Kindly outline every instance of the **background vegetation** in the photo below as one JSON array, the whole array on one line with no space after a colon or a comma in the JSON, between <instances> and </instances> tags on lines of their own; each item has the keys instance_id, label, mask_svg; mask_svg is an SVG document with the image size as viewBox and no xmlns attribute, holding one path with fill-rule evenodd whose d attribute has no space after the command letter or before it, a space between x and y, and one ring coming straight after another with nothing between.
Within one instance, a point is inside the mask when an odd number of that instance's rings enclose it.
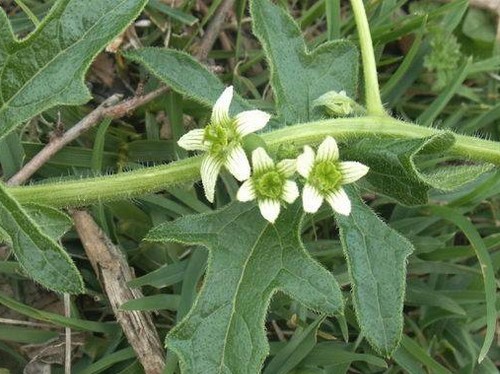
<instances>
[{"instance_id":1,"label":"background vegetation","mask_svg":"<svg viewBox=\"0 0 500 374\"><path fill-rule=\"evenodd\" d=\"M412 207L397 205L393 199L373 193L369 185L362 185L363 198L385 222L411 240L417 250L409 257L404 317L404 337L392 358L382 357L370 347L360 332L352 307L349 279L336 225L332 218L319 216L306 227L302 238L309 252L335 275L347 300L345 319L321 318L281 293L274 296L265 322L271 349L263 373L497 373L500 354L496 340L486 359L479 364L476 359L485 336L486 316L483 277L473 246L488 249L496 275L500 268L500 172L493 170L450 194L429 190L431 204ZM120 53L143 46L166 46L188 52L258 108L274 111L269 69L261 45L253 34L246 1L170 1L150 0L139 19L94 60L85 80L94 98L88 105L55 107L30 120L21 132L14 132L0 142L0 162L3 181L10 178L48 143L81 120L106 99L117 94L132 99L106 119L77 138L36 171L32 181L50 181L126 171L187 157L175 142L185 131L206 124L210 110L171 90L164 89L155 77ZM420 124L500 140L499 54L495 2L378 0L366 2L376 56L383 101L387 110L397 117ZM7 245L0 248L0 371L37 373L49 367L55 372L65 372L65 329L71 328L72 365L74 373L139 373L143 370L113 313L110 291L102 288L103 273L95 274L96 265L87 255L75 230L67 232L61 240L84 277L88 294L69 299L48 291L23 276ZM187 313L202 282L207 254L202 248L141 241L154 225L183 216L210 211L231 201L238 185L228 177L218 187L217 206L210 206L203 197L199 185L174 187L155 195L92 205L90 211L101 228L122 252L137 278L127 284L145 295L124 305L123 309L149 311L161 339ZM296 1L277 1L298 22L310 50L329 39L346 38L357 43L353 14L347 1ZM54 1L23 0L17 1L0 1L18 37L26 36L47 13ZM171 354L167 361L167 372L177 372L177 359ZM136 100L151 92L156 92L152 100ZM65 318L65 304L72 314Z\"/></svg>"}]
</instances>

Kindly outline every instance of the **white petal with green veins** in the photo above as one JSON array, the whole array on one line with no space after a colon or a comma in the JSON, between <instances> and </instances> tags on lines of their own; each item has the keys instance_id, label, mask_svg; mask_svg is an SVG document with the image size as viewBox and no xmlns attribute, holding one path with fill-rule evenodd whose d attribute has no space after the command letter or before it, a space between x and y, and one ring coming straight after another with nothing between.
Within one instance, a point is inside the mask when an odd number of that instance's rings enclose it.
<instances>
[{"instance_id":1,"label":"white petal with green veins","mask_svg":"<svg viewBox=\"0 0 500 374\"><path fill-rule=\"evenodd\" d=\"M319 191L315 188L309 184L305 184L302 194L303 206L305 212L312 213L316 213L322 204L323 202L323 198Z\"/></svg>"},{"instance_id":2,"label":"white petal with green veins","mask_svg":"<svg viewBox=\"0 0 500 374\"><path fill-rule=\"evenodd\" d=\"M211 123L219 124L225 122L229 120L229 108L232 100L233 94L233 87L229 85L223 92L214 105L211 118Z\"/></svg>"},{"instance_id":3,"label":"white petal with green veins","mask_svg":"<svg viewBox=\"0 0 500 374\"><path fill-rule=\"evenodd\" d=\"M267 113L259 110L251 110L242 112L235 116L236 126L236 130L241 137L242 137L260 130L265 127L269 120L271 116Z\"/></svg>"},{"instance_id":4,"label":"white petal with green veins","mask_svg":"<svg viewBox=\"0 0 500 374\"><path fill-rule=\"evenodd\" d=\"M337 191L332 193L326 197L327 202L329 203L334 211L340 214L347 216L351 213L351 201L346 193L343 188L342 188Z\"/></svg>"},{"instance_id":5,"label":"white petal with green veins","mask_svg":"<svg viewBox=\"0 0 500 374\"><path fill-rule=\"evenodd\" d=\"M258 148L252 152L252 160L253 172L256 173L266 170L267 170L274 167L274 162L267 153L262 147Z\"/></svg>"},{"instance_id":6,"label":"white petal with green veins","mask_svg":"<svg viewBox=\"0 0 500 374\"><path fill-rule=\"evenodd\" d=\"M242 147L238 145L231 150L229 154L225 163L224 163L229 172L238 180L241 181L247 180L250 176L251 171L249 162L245 153Z\"/></svg>"},{"instance_id":7,"label":"white petal with green veins","mask_svg":"<svg viewBox=\"0 0 500 374\"><path fill-rule=\"evenodd\" d=\"M278 171L284 175L287 178L291 177L296 171L297 167L297 163L295 159L285 159L278 162L276 166Z\"/></svg>"},{"instance_id":8,"label":"white petal with green veins","mask_svg":"<svg viewBox=\"0 0 500 374\"><path fill-rule=\"evenodd\" d=\"M348 161L344 162L341 162L339 167L342 174L342 183L347 184L352 183L358 180L367 174L369 167L361 163L353 161Z\"/></svg>"},{"instance_id":9,"label":"white petal with green veins","mask_svg":"<svg viewBox=\"0 0 500 374\"><path fill-rule=\"evenodd\" d=\"M334 138L333 138L329 136L325 138L325 139L320 145L318 148L317 155L317 160L337 160L339 157L339 152L337 143Z\"/></svg>"},{"instance_id":10,"label":"white petal with green veins","mask_svg":"<svg viewBox=\"0 0 500 374\"><path fill-rule=\"evenodd\" d=\"M216 159L209 155L206 155L202 160L200 172L204 190L206 197L208 201L213 202L215 193L215 187L217 180L218 175L222 166L222 162Z\"/></svg>"},{"instance_id":11,"label":"white petal with green veins","mask_svg":"<svg viewBox=\"0 0 500 374\"><path fill-rule=\"evenodd\" d=\"M302 154L297 157L297 165L296 163L298 173L305 178L308 178L311 171L313 167L315 158L315 153L313 149L309 146L304 146L304 150Z\"/></svg>"},{"instance_id":12,"label":"white petal with green veins","mask_svg":"<svg viewBox=\"0 0 500 374\"><path fill-rule=\"evenodd\" d=\"M245 202L253 200L256 198L255 190L253 184L252 180L249 179L244 182L240 187L237 193L236 197L238 201Z\"/></svg>"},{"instance_id":13,"label":"white petal with green veins","mask_svg":"<svg viewBox=\"0 0 500 374\"><path fill-rule=\"evenodd\" d=\"M206 151L208 148L206 144L204 144L204 137L205 129L196 129L190 131L182 136L178 141L179 146L186 150L192 151L197 150Z\"/></svg>"},{"instance_id":14,"label":"white petal with green veins","mask_svg":"<svg viewBox=\"0 0 500 374\"><path fill-rule=\"evenodd\" d=\"M283 200L289 204L293 203L298 197L299 195L299 191L297 185L294 181L288 180L284 182L283 191Z\"/></svg>"},{"instance_id":15,"label":"white petal with green veins","mask_svg":"<svg viewBox=\"0 0 500 374\"><path fill-rule=\"evenodd\" d=\"M280 202L276 200L266 199L268 200L263 200L259 201L259 208L262 215L266 220L272 223L274 223L279 215L280 211Z\"/></svg>"}]
</instances>

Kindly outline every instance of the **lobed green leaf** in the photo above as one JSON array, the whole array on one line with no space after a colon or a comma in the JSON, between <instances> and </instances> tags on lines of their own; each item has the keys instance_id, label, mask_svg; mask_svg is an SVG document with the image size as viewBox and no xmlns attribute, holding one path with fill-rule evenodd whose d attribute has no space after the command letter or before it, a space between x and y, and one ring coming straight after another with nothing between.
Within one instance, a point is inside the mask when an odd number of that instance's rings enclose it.
<instances>
[{"instance_id":1,"label":"lobed green leaf","mask_svg":"<svg viewBox=\"0 0 500 374\"><path fill-rule=\"evenodd\" d=\"M371 167L366 179L377 192L393 198L406 205L418 205L427 203L429 190L433 188L447 191L455 189L477 178L492 168L492 164L466 165L449 165L441 166L425 172L419 169L416 162L418 157L424 155L438 155L454 144L454 136L450 133L445 133L426 138L406 140L364 139L348 147L343 154L346 158L358 160Z\"/></svg>"},{"instance_id":2,"label":"lobed green leaf","mask_svg":"<svg viewBox=\"0 0 500 374\"><path fill-rule=\"evenodd\" d=\"M24 270L36 281L45 287L54 291L79 294L84 291L83 281L77 269L68 255L64 250L55 240L67 230L69 218L52 208L30 206L29 211L25 210L20 204L7 193L6 189L0 183L0 223L3 232L8 235L8 240L17 259ZM36 217L37 222L31 217Z\"/></svg>"},{"instance_id":3,"label":"lobed green leaf","mask_svg":"<svg viewBox=\"0 0 500 374\"><path fill-rule=\"evenodd\" d=\"M349 41L337 41L325 43L311 51L307 49L299 27L289 14L268 0L251 0L250 6L253 22L253 31L261 42L269 62L271 73L271 82L276 98L278 113L287 124L306 122L321 118L321 111L313 106L313 101L329 91L346 91L347 95L353 99L356 95L358 72L358 55L356 47Z\"/></svg>"},{"instance_id":4,"label":"lobed green leaf","mask_svg":"<svg viewBox=\"0 0 500 374\"><path fill-rule=\"evenodd\" d=\"M148 1L144 0L119 0L115 1L99 0L59 0L37 29L24 40L17 40L13 33L5 12L0 8L0 139L12 131L24 121L51 107L58 105L73 105L82 104L90 100L90 93L84 83L84 75L94 57L112 40L134 20Z\"/></svg>"},{"instance_id":5,"label":"lobed green leaf","mask_svg":"<svg viewBox=\"0 0 500 374\"><path fill-rule=\"evenodd\" d=\"M262 218L257 207L252 204L235 203L215 212L184 217L172 222L168 222L153 229L145 239L151 241L171 241L189 244L198 244L207 247L210 253L204 285L188 315L167 335L166 346L179 355L184 372L192 374L199 373L254 373L259 371L268 352L264 329L264 319L271 296L278 290L285 292L309 308L330 315L343 312L343 301L338 284L331 274L310 257L302 244L299 235L303 214L299 203L288 207L273 226Z\"/></svg>"},{"instance_id":6,"label":"lobed green leaf","mask_svg":"<svg viewBox=\"0 0 500 374\"><path fill-rule=\"evenodd\" d=\"M340 236L347 262L352 283L353 301L358 320L363 334L376 350L387 356L393 352L401 339L403 324L403 317L402 313L406 278L406 259L413 250L412 244L406 239L379 219L376 214L361 201L354 189L348 188L348 193L352 203L352 210L349 216L336 215L337 222L340 230Z\"/></svg>"},{"instance_id":7,"label":"lobed green leaf","mask_svg":"<svg viewBox=\"0 0 500 374\"><path fill-rule=\"evenodd\" d=\"M167 84L176 91L197 102L207 107L212 107L225 88L225 86L217 76L216 76L191 56L183 52L171 49L149 47L131 51L127 51L124 55L127 59L139 63L163 82ZM231 113L237 113L252 108L249 104L235 93L231 106Z\"/></svg>"}]
</instances>

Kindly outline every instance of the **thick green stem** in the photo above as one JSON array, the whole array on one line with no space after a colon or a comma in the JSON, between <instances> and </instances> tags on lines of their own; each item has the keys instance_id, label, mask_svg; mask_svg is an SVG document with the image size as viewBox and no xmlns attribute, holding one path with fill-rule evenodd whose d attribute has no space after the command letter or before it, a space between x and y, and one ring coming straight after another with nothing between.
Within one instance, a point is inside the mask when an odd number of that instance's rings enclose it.
<instances>
[{"instance_id":1,"label":"thick green stem","mask_svg":"<svg viewBox=\"0 0 500 374\"><path fill-rule=\"evenodd\" d=\"M199 170L201 162L201 157L193 157L165 165L135 170L114 175L55 183L51 183L21 187L12 187L7 189L22 203L31 202L61 207L68 206L82 206L97 202L130 198L165 189L183 183L193 182L199 179ZM382 137L406 139L426 137L444 132L441 130L410 124L387 117L373 116L364 117L326 120L296 125L263 134L263 138L271 150L276 149L281 144L292 144L299 148L307 144L314 145L320 143L326 136L330 135L341 141L357 138L370 137ZM500 166L500 143L462 135L456 135L456 143L450 148L449 152L455 155L478 161L484 161Z\"/></svg>"},{"instance_id":2,"label":"thick green stem","mask_svg":"<svg viewBox=\"0 0 500 374\"><path fill-rule=\"evenodd\" d=\"M369 115L382 116L386 114L381 100L377 74L375 58L369 24L363 2L363 0L351 0L354 15L358 32L361 52L362 57L365 89L365 97L367 110Z\"/></svg>"}]
</instances>

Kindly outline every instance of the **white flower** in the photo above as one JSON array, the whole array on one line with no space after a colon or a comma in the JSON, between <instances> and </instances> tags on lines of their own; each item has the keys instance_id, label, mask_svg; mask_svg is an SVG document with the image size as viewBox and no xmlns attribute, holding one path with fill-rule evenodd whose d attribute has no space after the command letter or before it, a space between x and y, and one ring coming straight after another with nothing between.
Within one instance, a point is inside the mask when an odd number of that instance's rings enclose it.
<instances>
[{"instance_id":1,"label":"white flower","mask_svg":"<svg viewBox=\"0 0 500 374\"><path fill-rule=\"evenodd\" d=\"M304 212L315 213L320 207L325 199L328 202L334 211L343 215L349 215L351 211L351 202L341 185L353 183L368 173L369 168L365 165L358 162L350 161L343 162L339 161L339 153L336 141L331 137L327 137L318 148L317 155L311 147L305 146L304 151L297 159L297 170L299 174L306 178L306 183L302 195Z\"/></svg>"},{"instance_id":2,"label":"white flower","mask_svg":"<svg viewBox=\"0 0 500 374\"><path fill-rule=\"evenodd\" d=\"M284 202L291 204L296 200L299 195L298 187L294 181L288 179L295 173L296 165L295 160L286 159L275 164L263 148L260 147L252 152L252 160L253 172L250 178L242 184L237 194L237 200L244 202L256 199L258 203L260 211L263 217L270 222L274 223L280 212L281 203Z\"/></svg>"},{"instance_id":3,"label":"white flower","mask_svg":"<svg viewBox=\"0 0 500 374\"><path fill-rule=\"evenodd\" d=\"M205 151L207 155L203 158L200 172L206 198L212 203L214 199L215 187L218 175L223 165L238 181L244 181L250 177L250 165L242 145L243 137L264 127L270 119L270 115L260 110L252 110L242 112L233 117L229 117L229 109L233 95L233 87L231 86L225 89L214 105L210 122L204 129L193 130L182 136L178 142L179 146L187 150L196 150Z\"/></svg>"}]
</instances>

